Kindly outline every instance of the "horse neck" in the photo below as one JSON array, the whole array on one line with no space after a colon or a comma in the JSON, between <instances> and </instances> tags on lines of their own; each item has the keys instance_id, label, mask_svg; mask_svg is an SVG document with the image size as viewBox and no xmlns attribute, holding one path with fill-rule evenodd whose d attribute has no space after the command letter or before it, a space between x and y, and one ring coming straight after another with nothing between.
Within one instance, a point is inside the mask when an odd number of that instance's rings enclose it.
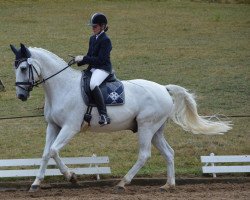
<instances>
[{"instance_id":1,"label":"horse neck","mask_svg":"<svg viewBox=\"0 0 250 200\"><path fill-rule=\"evenodd\" d=\"M45 81L43 85L45 92L45 98L51 101L51 100L61 98L64 92L62 91L68 91L75 87L74 86L74 85L78 79L81 73L76 71L69 67L63 71ZM43 53L42 51L43 54L38 57L39 62L41 67L40 66L41 72L41 79L45 79L55 74L64 68L67 67L67 63L58 57L54 56L51 52L51 56L48 52Z\"/></svg>"}]
</instances>

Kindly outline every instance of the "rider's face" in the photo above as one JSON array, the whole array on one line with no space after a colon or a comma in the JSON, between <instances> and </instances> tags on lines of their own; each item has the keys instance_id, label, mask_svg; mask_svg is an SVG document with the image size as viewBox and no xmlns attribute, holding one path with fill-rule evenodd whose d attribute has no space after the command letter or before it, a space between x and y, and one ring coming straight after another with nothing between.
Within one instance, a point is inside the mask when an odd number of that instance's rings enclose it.
<instances>
[{"instance_id":1,"label":"rider's face","mask_svg":"<svg viewBox=\"0 0 250 200\"><path fill-rule=\"evenodd\" d=\"M92 28L94 35L97 35L101 32L102 28L99 24L95 24L97 25L93 25Z\"/></svg>"}]
</instances>

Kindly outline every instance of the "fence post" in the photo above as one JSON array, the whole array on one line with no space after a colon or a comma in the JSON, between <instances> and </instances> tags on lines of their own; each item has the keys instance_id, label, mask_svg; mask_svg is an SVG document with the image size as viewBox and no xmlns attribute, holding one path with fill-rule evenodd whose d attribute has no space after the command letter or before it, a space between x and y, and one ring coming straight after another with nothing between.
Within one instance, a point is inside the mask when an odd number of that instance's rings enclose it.
<instances>
[{"instance_id":1,"label":"fence post","mask_svg":"<svg viewBox=\"0 0 250 200\"><path fill-rule=\"evenodd\" d=\"M100 180L100 175L99 174L95 175L97 176L97 180ZM96 154L93 154L92 157L97 157ZM98 164L95 164L95 167L98 168ZM90 164L90 167L92 167L92 164Z\"/></svg>"},{"instance_id":2,"label":"fence post","mask_svg":"<svg viewBox=\"0 0 250 200\"><path fill-rule=\"evenodd\" d=\"M213 178L216 178L216 173L213 173ZM215 156L215 154L214 153L210 153L210 156ZM214 163L210 163L212 164L210 165L214 167L216 165Z\"/></svg>"}]
</instances>

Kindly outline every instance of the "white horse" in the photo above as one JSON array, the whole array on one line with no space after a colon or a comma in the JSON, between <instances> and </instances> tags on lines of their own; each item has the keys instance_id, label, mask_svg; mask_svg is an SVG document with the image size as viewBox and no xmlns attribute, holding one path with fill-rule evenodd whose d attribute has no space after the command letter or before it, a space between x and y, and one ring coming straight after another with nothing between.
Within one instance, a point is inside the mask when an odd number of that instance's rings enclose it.
<instances>
[{"instance_id":1,"label":"white horse","mask_svg":"<svg viewBox=\"0 0 250 200\"><path fill-rule=\"evenodd\" d=\"M123 81L125 92L125 104L120 106L111 106L106 108L111 119L111 124L101 127L98 122L99 115L96 108L93 108L90 130L95 131L108 132L122 130L136 130L139 142L139 152L138 159L134 165L117 185L117 188L124 189L126 184L129 184L133 178L142 167L151 155L151 143L159 150L166 160L167 164L167 183L160 188L165 189L175 185L174 152L164 137L164 129L167 119L171 119L185 130L190 131L195 134L223 134L232 128L230 122L214 121L208 120L198 115L196 104L193 95L188 92L185 88L175 85L168 85L164 86L147 80L131 80L127 81ZM52 157L57 164L62 174L70 181L76 181L75 176L62 161L59 156L59 152L71 139L75 134L82 130L85 124L83 122L84 113L87 108L82 98L80 85L82 73L70 67L63 70L68 65L65 61L54 54L41 48L27 48L21 43L21 48L17 50L15 47L11 45L12 50L16 56L15 68L16 78L16 93L18 98L24 101L29 97L29 93L34 85L36 80L42 82L45 93L45 103L44 112L45 118L48 124L46 134L46 140L40 168L35 180L31 186L30 191L35 191L39 189L44 176L48 161ZM45 81L48 76L52 78Z\"/></svg>"}]
</instances>

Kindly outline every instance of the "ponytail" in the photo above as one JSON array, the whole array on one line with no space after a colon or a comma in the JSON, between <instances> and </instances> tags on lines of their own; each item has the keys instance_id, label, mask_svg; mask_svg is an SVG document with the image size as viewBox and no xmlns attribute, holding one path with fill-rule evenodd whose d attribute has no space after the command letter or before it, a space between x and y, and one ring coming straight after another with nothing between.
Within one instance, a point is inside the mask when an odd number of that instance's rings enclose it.
<instances>
[{"instance_id":1,"label":"ponytail","mask_svg":"<svg viewBox=\"0 0 250 200\"><path fill-rule=\"evenodd\" d=\"M107 32L109 28L107 25L108 24L98 24L100 25L102 30L105 32Z\"/></svg>"},{"instance_id":2,"label":"ponytail","mask_svg":"<svg viewBox=\"0 0 250 200\"><path fill-rule=\"evenodd\" d=\"M107 32L109 28L107 25L105 25L104 32Z\"/></svg>"}]
</instances>

